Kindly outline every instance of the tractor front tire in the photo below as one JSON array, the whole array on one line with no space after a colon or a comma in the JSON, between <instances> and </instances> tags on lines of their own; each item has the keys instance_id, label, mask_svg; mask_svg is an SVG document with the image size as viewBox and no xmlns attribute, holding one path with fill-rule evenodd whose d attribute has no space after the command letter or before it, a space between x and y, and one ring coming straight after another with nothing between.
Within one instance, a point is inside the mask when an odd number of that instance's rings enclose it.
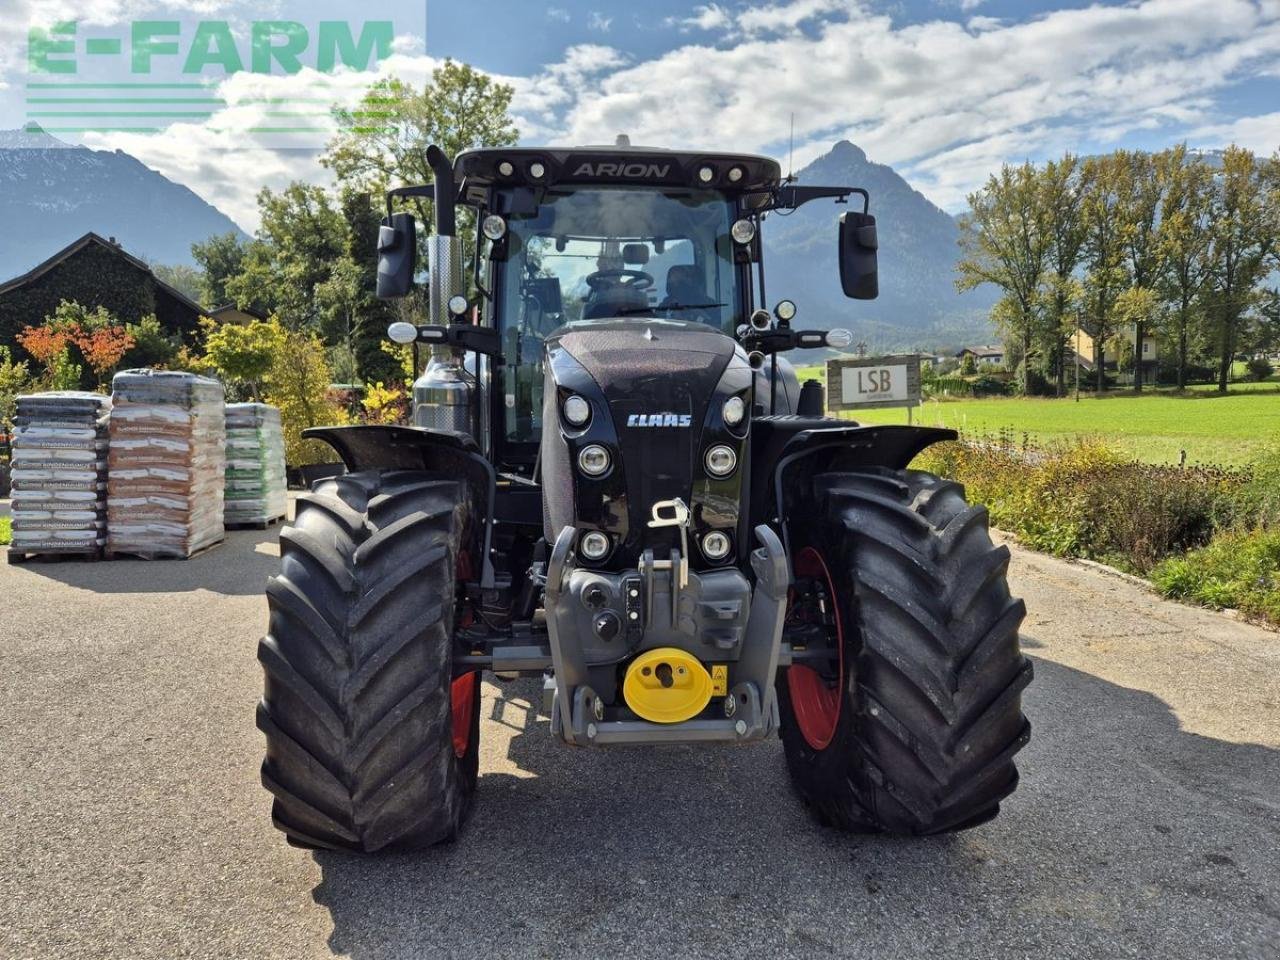
<instances>
[{"instance_id":1,"label":"tractor front tire","mask_svg":"<svg viewBox=\"0 0 1280 960\"><path fill-rule=\"evenodd\" d=\"M364 471L321 481L298 500L295 522L281 531L281 572L268 583L269 629L258 648L266 685L256 720L267 740L261 782L274 795L272 821L296 846L367 851L420 848L455 838L468 812L478 776L478 673L452 676L456 573L466 510L462 484L412 472Z\"/></svg>"},{"instance_id":2,"label":"tractor front tire","mask_svg":"<svg viewBox=\"0 0 1280 960\"><path fill-rule=\"evenodd\" d=\"M1009 549L992 545L985 507L967 505L961 486L920 471L873 469L821 475L814 479L814 513L795 522L791 539L795 574L826 592L838 656L819 666L800 661L778 677L785 755L794 785L821 822L848 831L925 835L969 828L991 819L1019 781L1012 757L1028 742L1029 725L1021 710L1021 692L1032 677L1032 666L1019 651L1018 630L1026 612L1022 601L1012 598L1006 582Z\"/></svg>"}]
</instances>

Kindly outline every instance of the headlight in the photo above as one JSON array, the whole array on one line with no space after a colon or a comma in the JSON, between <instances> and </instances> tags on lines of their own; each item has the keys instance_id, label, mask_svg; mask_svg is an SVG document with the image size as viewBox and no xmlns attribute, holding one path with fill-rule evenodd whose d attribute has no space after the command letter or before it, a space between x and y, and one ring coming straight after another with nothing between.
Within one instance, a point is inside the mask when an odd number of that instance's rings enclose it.
<instances>
[{"instance_id":1,"label":"headlight","mask_svg":"<svg viewBox=\"0 0 1280 960\"><path fill-rule=\"evenodd\" d=\"M778 302L775 307L774 312L775 316L780 320L786 322L790 322L795 316L797 312L797 308L793 301L784 299Z\"/></svg>"},{"instance_id":2,"label":"headlight","mask_svg":"<svg viewBox=\"0 0 1280 960\"><path fill-rule=\"evenodd\" d=\"M708 184L714 180L715 174L715 169L708 165L701 166L697 173L698 178L701 183Z\"/></svg>"},{"instance_id":3,"label":"headlight","mask_svg":"<svg viewBox=\"0 0 1280 960\"><path fill-rule=\"evenodd\" d=\"M724 421L728 426L733 427L742 423L745 415L745 404L741 397L734 396L726 400L722 409L722 414Z\"/></svg>"},{"instance_id":4,"label":"headlight","mask_svg":"<svg viewBox=\"0 0 1280 960\"><path fill-rule=\"evenodd\" d=\"M387 332L388 338L398 344L411 344L418 338L418 328L414 324L402 321L398 321L389 325Z\"/></svg>"},{"instance_id":5,"label":"headlight","mask_svg":"<svg viewBox=\"0 0 1280 960\"><path fill-rule=\"evenodd\" d=\"M590 420L591 412L589 403L581 396L573 395L564 400L563 411L565 418L571 425L579 427L584 425Z\"/></svg>"},{"instance_id":6,"label":"headlight","mask_svg":"<svg viewBox=\"0 0 1280 960\"><path fill-rule=\"evenodd\" d=\"M589 531L581 537L580 548L584 556L592 560L597 560L605 556L610 548L610 541L607 535L598 531Z\"/></svg>"},{"instance_id":7,"label":"headlight","mask_svg":"<svg viewBox=\"0 0 1280 960\"><path fill-rule=\"evenodd\" d=\"M596 478L606 473L610 469L611 459L609 453L603 446L596 444L591 444L581 450L578 459L579 466L583 473Z\"/></svg>"},{"instance_id":8,"label":"headlight","mask_svg":"<svg viewBox=\"0 0 1280 960\"><path fill-rule=\"evenodd\" d=\"M754 222L744 218L734 222L731 228L731 235L733 240L740 245L744 245L750 242L754 237L756 233L756 228Z\"/></svg>"},{"instance_id":9,"label":"headlight","mask_svg":"<svg viewBox=\"0 0 1280 960\"><path fill-rule=\"evenodd\" d=\"M834 328L826 332L825 341L826 345L832 347L842 349L851 345L853 341L853 335L849 330L841 328Z\"/></svg>"},{"instance_id":10,"label":"headlight","mask_svg":"<svg viewBox=\"0 0 1280 960\"><path fill-rule=\"evenodd\" d=\"M535 180L543 178L546 172L545 167L541 162L534 161L530 164L528 169L530 177Z\"/></svg>"},{"instance_id":11,"label":"headlight","mask_svg":"<svg viewBox=\"0 0 1280 960\"><path fill-rule=\"evenodd\" d=\"M736 466L736 455L732 448L726 445L717 445L709 448L705 456L705 463L707 471L715 477L725 477L731 474Z\"/></svg>"},{"instance_id":12,"label":"headlight","mask_svg":"<svg viewBox=\"0 0 1280 960\"><path fill-rule=\"evenodd\" d=\"M727 177L730 182L737 183L742 180L744 173L743 167L735 166L728 171Z\"/></svg>"},{"instance_id":13,"label":"headlight","mask_svg":"<svg viewBox=\"0 0 1280 960\"><path fill-rule=\"evenodd\" d=\"M506 221L502 216L495 214L490 214L483 219L482 224L482 231L485 237L494 242L498 241L505 235L507 228Z\"/></svg>"},{"instance_id":14,"label":"headlight","mask_svg":"<svg viewBox=\"0 0 1280 960\"><path fill-rule=\"evenodd\" d=\"M725 533L718 531L713 531L704 536L701 542L702 551L707 558L714 560L722 559L730 553L731 543L729 538Z\"/></svg>"},{"instance_id":15,"label":"headlight","mask_svg":"<svg viewBox=\"0 0 1280 960\"><path fill-rule=\"evenodd\" d=\"M447 305L448 312L455 317L460 317L468 311L469 307L469 302L465 296L461 295L455 295L448 300Z\"/></svg>"},{"instance_id":16,"label":"headlight","mask_svg":"<svg viewBox=\"0 0 1280 960\"><path fill-rule=\"evenodd\" d=\"M514 173L514 167L510 161L504 160L498 164L497 169L499 174L504 177L511 177Z\"/></svg>"}]
</instances>

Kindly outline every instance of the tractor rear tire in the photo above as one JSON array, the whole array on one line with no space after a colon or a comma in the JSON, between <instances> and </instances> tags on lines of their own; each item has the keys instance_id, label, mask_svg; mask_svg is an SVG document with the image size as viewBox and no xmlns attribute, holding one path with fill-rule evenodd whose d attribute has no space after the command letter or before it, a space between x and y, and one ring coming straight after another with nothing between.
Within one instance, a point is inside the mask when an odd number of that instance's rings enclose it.
<instances>
[{"instance_id":1,"label":"tractor rear tire","mask_svg":"<svg viewBox=\"0 0 1280 960\"><path fill-rule=\"evenodd\" d=\"M261 781L274 796L272 821L296 846L364 851L422 848L456 836L469 810L478 775L478 673L452 677L456 574L466 511L462 484L412 472L366 471L321 481L298 500L296 520L281 530L281 572L268 583L269 628L258 649L266 683L256 722L267 738Z\"/></svg>"},{"instance_id":2,"label":"tractor rear tire","mask_svg":"<svg viewBox=\"0 0 1280 960\"><path fill-rule=\"evenodd\" d=\"M869 468L861 471L820 475L814 479L815 513L794 523L791 541L796 576L812 575L833 598L839 653L821 672L806 664L791 665L778 679L785 754L794 785L821 822L848 831L925 835L965 829L990 820L1019 781L1012 757L1028 742L1030 726L1021 710L1021 693L1032 677L1032 665L1019 651L1018 630L1026 612L1023 602L1011 597L1007 583L1008 548L991 543L985 507L968 505L961 486L920 471Z\"/></svg>"}]
</instances>

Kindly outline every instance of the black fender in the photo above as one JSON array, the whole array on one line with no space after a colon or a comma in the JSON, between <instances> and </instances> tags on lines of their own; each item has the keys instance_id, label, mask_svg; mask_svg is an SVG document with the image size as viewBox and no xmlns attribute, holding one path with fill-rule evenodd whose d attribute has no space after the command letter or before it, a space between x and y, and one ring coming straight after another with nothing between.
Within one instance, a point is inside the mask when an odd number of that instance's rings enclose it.
<instances>
[{"instance_id":1,"label":"black fender","mask_svg":"<svg viewBox=\"0 0 1280 960\"><path fill-rule=\"evenodd\" d=\"M495 586L491 555L496 489L496 474L492 465L483 455L472 436L461 432L434 430L412 426L382 425L310 427L302 432L303 438L324 441L337 452L348 472L374 469L415 470L465 480L471 499L483 516L482 528L476 545L481 557L481 590L492 590Z\"/></svg>"},{"instance_id":2,"label":"black fender","mask_svg":"<svg viewBox=\"0 0 1280 960\"><path fill-rule=\"evenodd\" d=\"M949 429L900 425L873 425L842 424L837 421L791 417L761 418L754 426L759 441L752 455L752 523L769 522L781 530L789 559L791 555L787 521L793 502L810 489L809 478L822 472L878 466L902 470L925 448L935 443L957 439L957 432Z\"/></svg>"}]
</instances>

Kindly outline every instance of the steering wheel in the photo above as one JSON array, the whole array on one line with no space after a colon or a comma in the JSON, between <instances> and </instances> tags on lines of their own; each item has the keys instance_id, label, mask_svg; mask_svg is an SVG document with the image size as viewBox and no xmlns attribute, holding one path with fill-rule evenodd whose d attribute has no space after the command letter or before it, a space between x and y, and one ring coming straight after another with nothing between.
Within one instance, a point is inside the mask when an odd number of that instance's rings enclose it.
<instances>
[{"instance_id":1,"label":"steering wheel","mask_svg":"<svg viewBox=\"0 0 1280 960\"><path fill-rule=\"evenodd\" d=\"M610 286L620 286L630 290L643 291L652 288L655 282L654 276L641 270L627 269L616 269L614 270L600 270L587 276L586 282L592 292L598 292Z\"/></svg>"}]
</instances>

